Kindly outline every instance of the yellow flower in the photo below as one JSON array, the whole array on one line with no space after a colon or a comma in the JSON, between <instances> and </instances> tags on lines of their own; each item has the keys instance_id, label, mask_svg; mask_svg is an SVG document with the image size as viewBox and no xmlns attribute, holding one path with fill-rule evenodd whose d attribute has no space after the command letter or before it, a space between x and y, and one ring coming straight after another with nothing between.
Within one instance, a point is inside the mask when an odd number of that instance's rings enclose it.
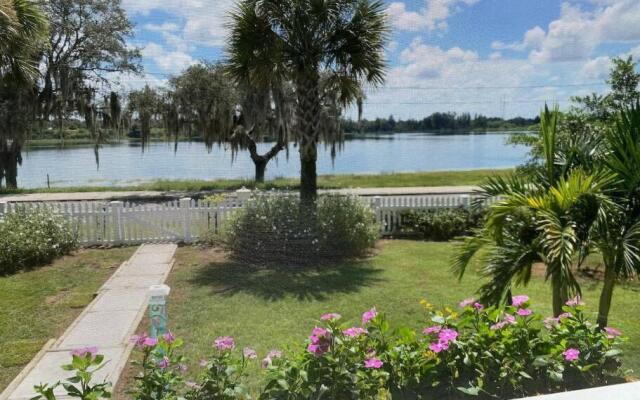
<instances>
[{"instance_id":1,"label":"yellow flower","mask_svg":"<svg viewBox=\"0 0 640 400\"><path fill-rule=\"evenodd\" d=\"M433 305L426 300L424 299L420 301L420 303L424 308L428 310L432 310L433 309Z\"/></svg>"}]
</instances>

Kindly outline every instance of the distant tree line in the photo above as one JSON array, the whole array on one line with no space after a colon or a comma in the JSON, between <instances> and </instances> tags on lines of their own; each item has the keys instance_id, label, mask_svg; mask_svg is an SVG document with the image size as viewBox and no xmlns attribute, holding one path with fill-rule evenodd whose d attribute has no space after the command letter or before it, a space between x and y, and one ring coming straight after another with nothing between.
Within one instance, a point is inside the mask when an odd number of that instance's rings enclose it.
<instances>
[{"instance_id":1,"label":"distant tree line","mask_svg":"<svg viewBox=\"0 0 640 400\"><path fill-rule=\"evenodd\" d=\"M371 120L364 119L359 122L352 120L344 120L343 125L345 133L372 132L420 132L443 131L473 131L519 129L527 129L533 125L537 125L540 121L540 117L530 118L517 117L510 119L505 119L497 117L489 117L482 115L476 115L472 116L468 113L459 114L451 112L436 112L427 117L420 119L396 120L393 115L386 118L378 118Z\"/></svg>"}]
</instances>

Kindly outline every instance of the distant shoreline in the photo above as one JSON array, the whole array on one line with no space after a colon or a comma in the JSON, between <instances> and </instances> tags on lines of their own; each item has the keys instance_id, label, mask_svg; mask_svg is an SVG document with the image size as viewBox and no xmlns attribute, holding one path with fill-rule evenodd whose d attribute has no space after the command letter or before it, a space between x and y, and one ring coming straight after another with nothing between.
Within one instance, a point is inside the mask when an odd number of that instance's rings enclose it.
<instances>
[{"instance_id":1,"label":"distant shoreline","mask_svg":"<svg viewBox=\"0 0 640 400\"><path fill-rule=\"evenodd\" d=\"M398 134L418 134L441 135L462 135L496 134L533 133L535 130L520 128L506 128L504 129L492 129L482 130L476 129L428 131L375 131L353 132L345 132L345 139L356 138L367 135L371 135L390 136ZM31 139L25 143L25 149L56 147L63 148L67 147L88 146L94 146L95 142L90 138L78 138L76 137L63 140L50 138L44 139ZM101 145L111 145L127 143L136 144L143 143L140 139L125 137L106 141ZM164 142L171 142L175 139L156 136L149 139L149 142L155 143ZM179 138L178 142L203 142L203 138L193 137L191 138ZM265 142L271 142L271 140L265 140Z\"/></svg>"},{"instance_id":2,"label":"distant shoreline","mask_svg":"<svg viewBox=\"0 0 640 400\"><path fill-rule=\"evenodd\" d=\"M481 184L490 176L504 176L510 173L514 169L479 169L477 170L449 171L417 172L411 173L353 174L320 175L318 179L319 189L372 188L448 186L464 186ZM287 189L294 190L298 188L299 182L298 178L276 178L257 185L251 180L236 179L232 180L227 179L217 180L158 180L134 185L114 186L93 186L63 187L28 189L20 189L12 191L0 191L0 194L46 193L95 192L118 191L143 191L192 192L236 190L243 187L265 189Z\"/></svg>"}]
</instances>

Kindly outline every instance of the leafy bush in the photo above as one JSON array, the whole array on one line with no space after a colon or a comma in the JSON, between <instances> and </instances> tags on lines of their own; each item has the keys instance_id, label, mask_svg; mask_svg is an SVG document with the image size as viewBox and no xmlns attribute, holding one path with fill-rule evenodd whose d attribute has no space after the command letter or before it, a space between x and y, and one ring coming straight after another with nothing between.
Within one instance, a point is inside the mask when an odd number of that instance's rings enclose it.
<instances>
[{"instance_id":1,"label":"leafy bush","mask_svg":"<svg viewBox=\"0 0 640 400\"><path fill-rule=\"evenodd\" d=\"M0 220L0 275L13 273L21 269L36 266L49 262L58 257L69 253L77 247L76 238L69 224L65 222L62 218L47 210L38 210L28 211L19 209L14 212L6 214L3 220Z\"/></svg>"},{"instance_id":2,"label":"leafy bush","mask_svg":"<svg viewBox=\"0 0 640 400\"><path fill-rule=\"evenodd\" d=\"M222 243L237 259L256 264L314 264L320 262L364 255L374 245L378 235L378 228L375 222L375 216L370 207L354 197L340 196L322 196L317 201L316 207L312 209L302 206L298 197L278 195L259 195L249 200L245 205L226 220L222 229Z\"/></svg>"},{"instance_id":3,"label":"leafy bush","mask_svg":"<svg viewBox=\"0 0 640 400\"><path fill-rule=\"evenodd\" d=\"M416 237L424 240L445 241L461 236L470 234L473 229L480 226L485 212L469 210L465 208L455 208L453 209L437 209L415 210L408 211L402 214L402 221L401 234L412 237Z\"/></svg>"},{"instance_id":4,"label":"leafy bush","mask_svg":"<svg viewBox=\"0 0 640 400\"><path fill-rule=\"evenodd\" d=\"M251 348L237 349L233 337L220 337L215 340L213 354L200 362L200 373L190 373L194 381L186 380L182 357L175 351L183 344L170 333L156 339L144 335L133 338L142 355L142 370L131 393L136 400L184 398L190 400L221 399L274 399L301 400L321 398L332 399L451 398L513 398L541 393L570 390L620 381L620 332L610 327L602 330L587 321L583 312L583 305L578 298L570 300L559 318L543 318L531 309L528 296L513 296L512 306L487 308L472 299L461 301L459 311L448 308L438 310L423 300L426 323L420 333L404 327L392 329L383 315L373 308L364 313L360 324L354 326L341 324L341 315L333 313L322 315L303 347L287 355L273 349L261 361L264 374L264 386L251 391L246 372L251 363L258 363L258 355Z\"/></svg>"}]
</instances>

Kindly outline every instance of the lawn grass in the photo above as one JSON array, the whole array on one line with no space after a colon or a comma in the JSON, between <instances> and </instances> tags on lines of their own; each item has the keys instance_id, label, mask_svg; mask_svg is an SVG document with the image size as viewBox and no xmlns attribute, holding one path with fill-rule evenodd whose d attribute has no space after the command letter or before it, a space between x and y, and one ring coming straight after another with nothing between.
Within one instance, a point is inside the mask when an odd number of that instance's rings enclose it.
<instances>
[{"instance_id":1,"label":"lawn grass","mask_svg":"<svg viewBox=\"0 0 640 400\"><path fill-rule=\"evenodd\" d=\"M318 186L322 189L389 187L447 186L477 185L485 181L488 176L497 175L503 176L513 170L509 169L483 169L481 170L402 173L395 173L368 175L342 174L334 175L323 175L318 177ZM8 191L0 190L0 194L39 193L99 192L112 191L165 191L194 192L224 190L236 190L243 187L266 189L299 189L299 178L277 178L261 184L256 185L254 181L241 179L208 181L204 180L160 180L128 186L105 187L101 186L87 186L60 188L21 189Z\"/></svg>"},{"instance_id":2,"label":"lawn grass","mask_svg":"<svg viewBox=\"0 0 640 400\"><path fill-rule=\"evenodd\" d=\"M80 250L76 254L62 258L47 266L38 269L0 278L0 393L9 383L36 354L49 339L58 337L91 301L94 294L119 265L133 254L134 248L118 248L105 250Z\"/></svg>"},{"instance_id":3,"label":"lawn grass","mask_svg":"<svg viewBox=\"0 0 640 400\"><path fill-rule=\"evenodd\" d=\"M201 358L211 353L213 340L218 336L229 335L235 337L239 347L250 346L256 348L263 356L269 349L291 346L299 349L320 315L327 312L341 313L345 322L357 324L363 311L373 306L385 313L392 324L420 328L423 315L419 301L425 298L436 306L455 305L462 299L473 295L479 284L478 278L472 272L459 283L449 271L449 261L454 251L454 244L397 240L384 243L378 255L369 260L318 270L294 271L262 270L229 263L220 252L189 247L179 249L176 264L168 282L172 289L169 312L171 329L186 340L185 353L194 367ZM620 328L630 339L625 345L625 368L640 370L640 325L637 286L616 289L610 324ZM530 295L534 308L546 314L551 314L550 289L541 277L535 277L529 287L517 291ZM594 320L601 284L584 278L582 284L589 313Z\"/></svg>"}]
</instances>

